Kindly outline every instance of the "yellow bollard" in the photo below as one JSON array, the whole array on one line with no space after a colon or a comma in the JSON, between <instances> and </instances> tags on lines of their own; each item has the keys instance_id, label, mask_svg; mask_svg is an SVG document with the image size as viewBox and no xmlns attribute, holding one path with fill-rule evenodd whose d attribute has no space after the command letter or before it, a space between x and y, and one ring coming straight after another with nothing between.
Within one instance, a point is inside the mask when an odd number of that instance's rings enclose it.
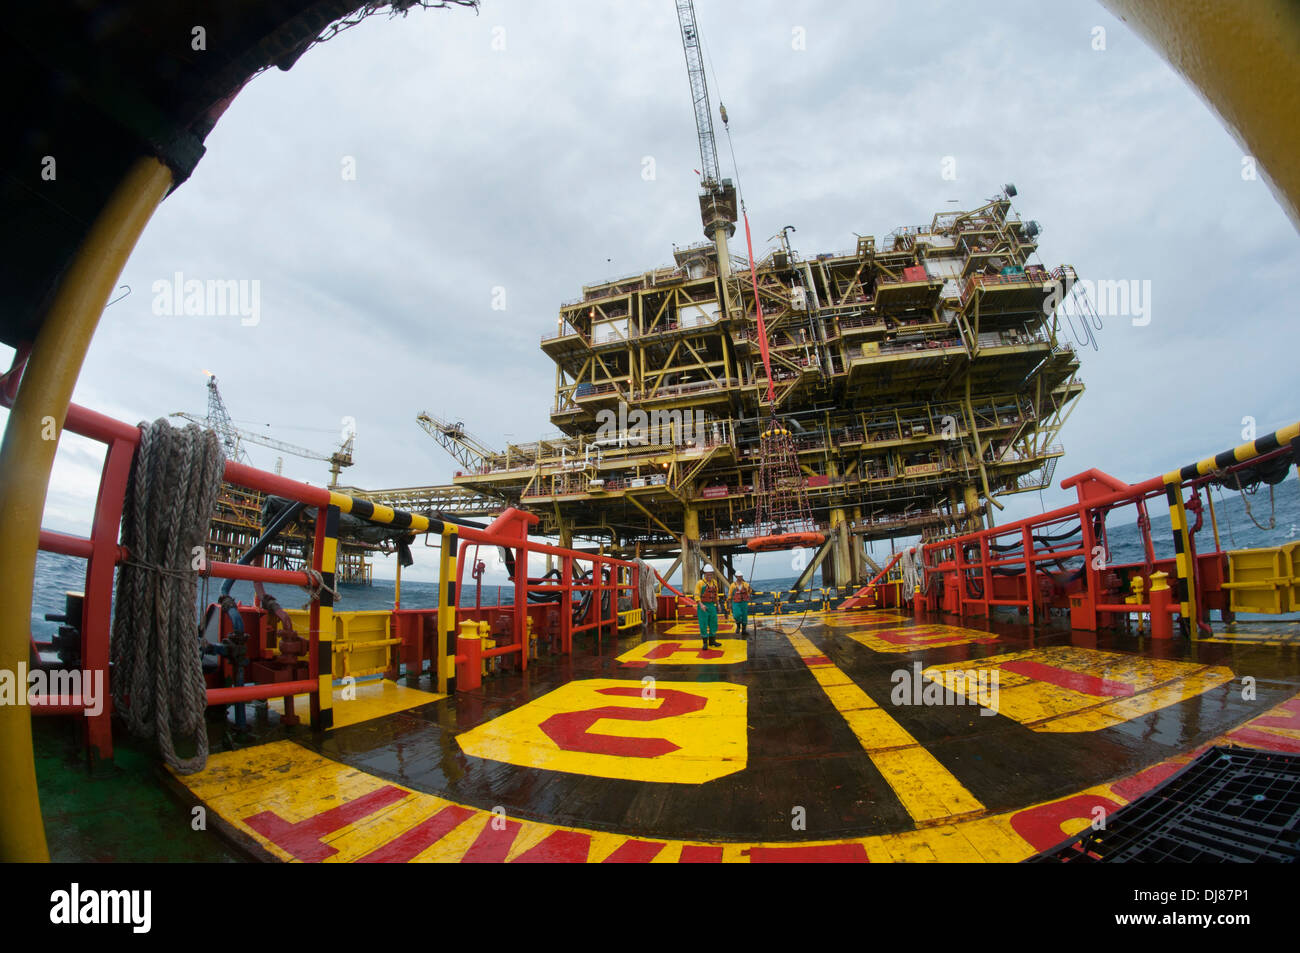
<instances>
[{"instance_id":1,"label":"yellow bollard","mask_svg":"<svg viewBox=\"0 0 1300 953\"><path fill-rule=\"evenodd\" d=\"M477 622L479 637L484 651L491 649L496 647L496 640L491 637L492 625L485 621ZM500 663L498 655L493 657L483 657L482 662L482 675L487 676L495 673Z\"/></svg>"},{"instance_id":2,"label":"yellow bollard","mask_svg":"<svg viewBox=\"0 0 1300 953\"><path fill-rule=\"evenodd\" d=\"M1131 580L1132 595L1126 597L1126 603L1141 605L1144 601L1145 581L1139 576ZM1144 630L1143 612L1137 611L1138 621L1138 634L1142 634Z\"/></svg>"}]
</instances>

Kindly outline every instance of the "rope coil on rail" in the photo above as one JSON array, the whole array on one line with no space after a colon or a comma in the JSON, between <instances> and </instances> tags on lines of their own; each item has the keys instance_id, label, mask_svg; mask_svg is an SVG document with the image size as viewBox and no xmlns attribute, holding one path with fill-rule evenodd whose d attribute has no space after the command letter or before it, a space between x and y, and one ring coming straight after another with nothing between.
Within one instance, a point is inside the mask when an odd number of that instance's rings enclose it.
<instances>
[{"instance_id":1,"label":"rope coil on rail","mask_svg":"<svg viewBox=\"0 0 1300 953\"><path fill-rule=\"evenodd\" d=\"M1233 472L1234 479L1247 516L1256 527L1263 531L1272 531L1276 525L1275 520L1276 506L1274 496L1274 485L1269 482L1270 504L1269 526L1265 527L1256 520L1253 514L1249 498L1255 494L1259 487L1259 481L1249 484L1249 489L1243 488L1239 472Z\"/></svg>"},{"instance_id":2,"label":"rope coil on rail","mask_svg":"<svg viewBox=\"0 0 1300 953\"><path fill-rule=\"evenodd\" d=\"M919 584L925 592L926 578L925 567L920 555L911 548L905 550L901 562L901 569L906 595L911 596Z\"/></svg>"},{"instance_id":3,"label":"rope coil on rail","mask_svg":"<svg viewBox=\"0 0 1300 953\"><path fill-rule=\"evenodd\" d=\"M330 592L336 604L341 601L342 596L338 589L325 584L323 574L308 565L301 569L309 578L310 584L301 587L309 593L309 601L304 608L309 608L312 603L318 600L322 592Z\"/></svg>"},{"instance_id":4,"label":"rope coil on rail","mask_svg":"<svg viewBox=\"0 0 1300 953\"><path fill-rule=\"evenodd\" d=\"M135 736L156 739L165 762L180 774L192 774L205 768L209 741L204 718L207 702L199 635L194 617L197 594L195 551L203 552L224 470L224 457L218 435L192 424L180 430L161 419L140 425L140 440L129 477L121 525L121 541L132 556L120 567L114 608L110 654L113 665L112 693L115 706ZM182 759L176 754L173 737L194 737L195 755Z\"/></svg>"}]
</instances>

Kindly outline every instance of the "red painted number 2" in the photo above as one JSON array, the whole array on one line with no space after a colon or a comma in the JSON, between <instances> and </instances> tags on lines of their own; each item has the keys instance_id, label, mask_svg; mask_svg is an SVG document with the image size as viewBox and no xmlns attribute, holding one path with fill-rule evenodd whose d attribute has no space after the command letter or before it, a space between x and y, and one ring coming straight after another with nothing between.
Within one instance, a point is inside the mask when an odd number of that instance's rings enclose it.
<instances>
[{"instance_id":1,"label":"red painted number 2","mask_svg":"<svg viewBox=\"0 0 1300 953\"><path fill-rule=\"evenodd\" d=\"M681 691L660 688L655 693L661 704L656 709L638 709L613 706L556 714L542 722L539 727L563 750L628 757L653 758L678 750L679 746L665 738L636 738L592 733L589 729L600 719L615 719L633 721L654 721L700 711L708 703L705 697ZM638 687L611 687L598 690L602 695L640 697L642 689Z\"/></svg>"}]
</instances>

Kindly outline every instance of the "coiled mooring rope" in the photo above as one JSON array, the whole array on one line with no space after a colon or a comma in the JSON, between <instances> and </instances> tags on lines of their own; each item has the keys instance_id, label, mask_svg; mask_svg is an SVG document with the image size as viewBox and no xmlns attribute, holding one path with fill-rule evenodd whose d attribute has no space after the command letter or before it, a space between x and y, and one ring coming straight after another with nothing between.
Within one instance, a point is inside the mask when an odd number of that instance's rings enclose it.
<instances>
[{"instance_id":1,"label":"coiled mooring rope","mask_svg":"<svg viewBox=\"0 0 1300 953\"><path fill-rule=\"evenodd\" d=\"M925 567L920 554L910 548L905 550L901 562L901 566L905 590L909 595L913 593L917 586L921 586L924 593L926 584L926 576Z\"/></svg>"},{"instance_id":2,"label":"coiled mooring rope","mask_svg":"<svg viewBox=\"0 0 1300 953\"><path fill-rule=\"evenodd\" d=\"M140 441L129 478L121 527L121 541L131 556L120 568L114 610L111 650L113 703L133 734L143 738L156 737L164 760L179 774L192 774L205 768L209 748L205 722L206 688L202 670L201 639L194 618L197 584L196 554L202 555L223 474L224 458L217 434L192 424L178 430L162 418L151 424L142 423ZM172 736L195 738L195 755L182 760L176 753Z\"/></svg>"}]
</instances>

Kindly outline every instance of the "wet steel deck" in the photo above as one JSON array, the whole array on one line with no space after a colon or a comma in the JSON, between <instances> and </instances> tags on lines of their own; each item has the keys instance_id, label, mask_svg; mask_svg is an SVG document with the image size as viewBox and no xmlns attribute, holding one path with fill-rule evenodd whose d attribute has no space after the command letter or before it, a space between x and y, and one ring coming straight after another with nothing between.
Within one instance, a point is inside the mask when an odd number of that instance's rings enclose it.
<instances>
[{"instance_id":1,"label":"wet steel deck","mask_svg":"<svg viewBox=\"0 0 1300 953\"><path fill-rule=\"evenodd\" d=\"M309 861L522 861L1020 860L1053 845L1133 799L1214 741L1300 751L1300 638L1285 626L1248 626L1210 641L1154 641L1127 632L1089 633L1016 624L1013 616L975 628L950 618L919 623L887 611L760 617L748 641L723 637L724 650L704 652L691 624L661 623L654 633L576 645L574 657L534 661L526 674L487 678L481 691L444 697L387 690L381 703L335 699L342 722L353 703L359 720L318 736L297 728L284 740L212 756L206 772L181 780L242 844L262 857Z\"/></svg>"}]
</instances>

